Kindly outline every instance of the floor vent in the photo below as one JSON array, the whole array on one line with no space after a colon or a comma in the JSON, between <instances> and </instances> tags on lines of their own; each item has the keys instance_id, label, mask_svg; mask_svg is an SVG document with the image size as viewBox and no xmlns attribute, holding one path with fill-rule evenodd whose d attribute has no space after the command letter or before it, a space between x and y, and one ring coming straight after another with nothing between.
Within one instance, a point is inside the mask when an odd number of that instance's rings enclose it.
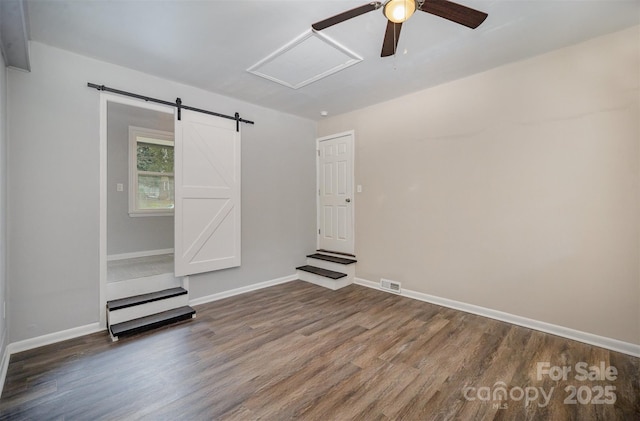
<instances>
[{"instance_id":1,"label":"floor vent","mask_svg":"<svg viewBox=\"0 0 640 421\"><path fill-rule=\"evenodd\" d=\"M382 280L381 278L380 285L381 289L400 294L401 292L401 285L399 282L388 280L383 278Z\"/></svg>"}]
</instances>

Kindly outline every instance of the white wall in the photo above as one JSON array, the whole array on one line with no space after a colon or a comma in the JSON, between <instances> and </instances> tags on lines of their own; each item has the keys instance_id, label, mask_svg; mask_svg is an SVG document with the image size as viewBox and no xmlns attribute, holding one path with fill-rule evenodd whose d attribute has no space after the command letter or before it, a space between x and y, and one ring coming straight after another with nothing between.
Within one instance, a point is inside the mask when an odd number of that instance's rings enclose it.
<instances>
[{"instance_id":1,"label":"white wall","mask_svg":"<svg viewBox=\"0 0 640 421\"><path fill-rule=\"evenodd\" d=\"M639 26L563 49L320 122L319 136L356 129L356 184L363 185L363 192L355 197L357 276L377 283L381 277L402 282L403 288L489 308L640 345L640 129L640 75Z\"/></svg>"},{"instance_id":2,"label":"white wall","mask_svg":"<svg viewBox=\"0 0 640 421\"><path fill-rule=\"evenodd\" d=\"M7 194L7 74L3 56L0 53L0 365L8 342L7 325L7 321L3 313L4 309L3 307L7 296L6 275L7 249Z\"/></svg>"},{"instance_id":3,"label":"white wall","mask_svg":"<svg viewBox=\"0 0 640 421\"><path fill-rule=\"evenodd\" d=\"M163 216L129 217L129 126L133 126L170 132L174 131L173 115L145 109L110 102L108 106L107 143L107 255L131 253L143 251L169 249L174 248L174 216ZM116 183L123 183L124 189L121 193L116 190Z\"/></svg>"},{"instance_id":4,"label":"white wall","mask_svg":"<svg viewBox=\"0 0 640 421\"><path fill-rule=\"evenodd\" d=\"M8 268L10 341L14 342L97 322L99 318L99 255L99 93L85 86L88 81L171 101L180 96L184 104L233 115L237 110L243 118L256 121L255 126L242 125L242 267L191 277L191 299L293 274L295 266L304 263L304 254L313 250L315 243L315 142L316 126L314 122L263 108L37 43L31 43L32 73L9 71L8 112L9 126L9 209L8 238L10 243Z\"/></svg>"}]
</instances>

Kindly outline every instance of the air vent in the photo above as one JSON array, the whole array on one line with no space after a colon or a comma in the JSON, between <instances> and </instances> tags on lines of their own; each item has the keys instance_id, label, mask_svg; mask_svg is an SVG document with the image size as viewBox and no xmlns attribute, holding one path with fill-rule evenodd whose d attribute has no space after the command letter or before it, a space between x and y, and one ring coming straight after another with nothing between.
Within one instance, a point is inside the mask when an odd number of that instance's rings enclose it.
<instances>
[{"instance_id":1,"label":"air vent","mask_svg":"<svg viewBox=\"0 0 640 421\"><path fill-rule=\"evenodd\" d=\"M381 289L395 293L400 294L401 292L401 284L398 282L389 280L382 278L380 282L380 285Z\"/></svg>"}]
</instances>

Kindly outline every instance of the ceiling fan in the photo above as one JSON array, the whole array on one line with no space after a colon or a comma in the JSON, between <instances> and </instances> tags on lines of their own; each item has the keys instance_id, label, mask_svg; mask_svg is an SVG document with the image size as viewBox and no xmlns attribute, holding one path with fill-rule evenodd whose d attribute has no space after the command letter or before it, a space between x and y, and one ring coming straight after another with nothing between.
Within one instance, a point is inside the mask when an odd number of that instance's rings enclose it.
<instances>
[{"instance_id":1,"label":"ceiling fan","mask_svg":"<svg viewBox=\"0 0 640 421\"><path fill-rule=\"evenodd\" d=\"M473 29L477 28L486 18L488 14L447 0L389 0L385 2L375 1L338 14L324 20L317 22L312 25L313 30L319 31L334 25L377 9L383 8L383 12L388 21L381 52L381 57L395 55L402 25L417 9L432 14Z\"/></svg>"}]
</instances>

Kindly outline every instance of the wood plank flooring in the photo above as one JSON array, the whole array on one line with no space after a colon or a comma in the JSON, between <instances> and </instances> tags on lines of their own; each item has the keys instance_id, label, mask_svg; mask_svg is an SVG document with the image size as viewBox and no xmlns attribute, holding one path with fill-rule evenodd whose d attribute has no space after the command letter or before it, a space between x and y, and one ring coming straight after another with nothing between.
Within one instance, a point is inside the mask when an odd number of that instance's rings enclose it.
<instances>
[{"instance_id":1,"label":"wood plank flooring","mask_svg":"<svg viewBox=\"0 0 640 421\"><path fill-rule=\"evenodd\" d=\"M333 291L300 281L296 281L199 306L197 319L111 343L107 332L95 334L12 355L0 404L0 420L138 420L396 420L640 420L640 359L524 328L354 285ZM599 365L601 361L619 371L616 380L576 381L575 364ZM538 379L537 362L572 367L567 380L553 381L547 374ZM590 403L606 386L615 387L615 403ZM582 402L564 403L571 396L566 387L575 387ZM533 400L533 390L550 396L547 405L541 395ZM532 398L526 407L523 392ZM506 396L500 395L500 385L506 389Z\"/></svg>"}]
</instances>

